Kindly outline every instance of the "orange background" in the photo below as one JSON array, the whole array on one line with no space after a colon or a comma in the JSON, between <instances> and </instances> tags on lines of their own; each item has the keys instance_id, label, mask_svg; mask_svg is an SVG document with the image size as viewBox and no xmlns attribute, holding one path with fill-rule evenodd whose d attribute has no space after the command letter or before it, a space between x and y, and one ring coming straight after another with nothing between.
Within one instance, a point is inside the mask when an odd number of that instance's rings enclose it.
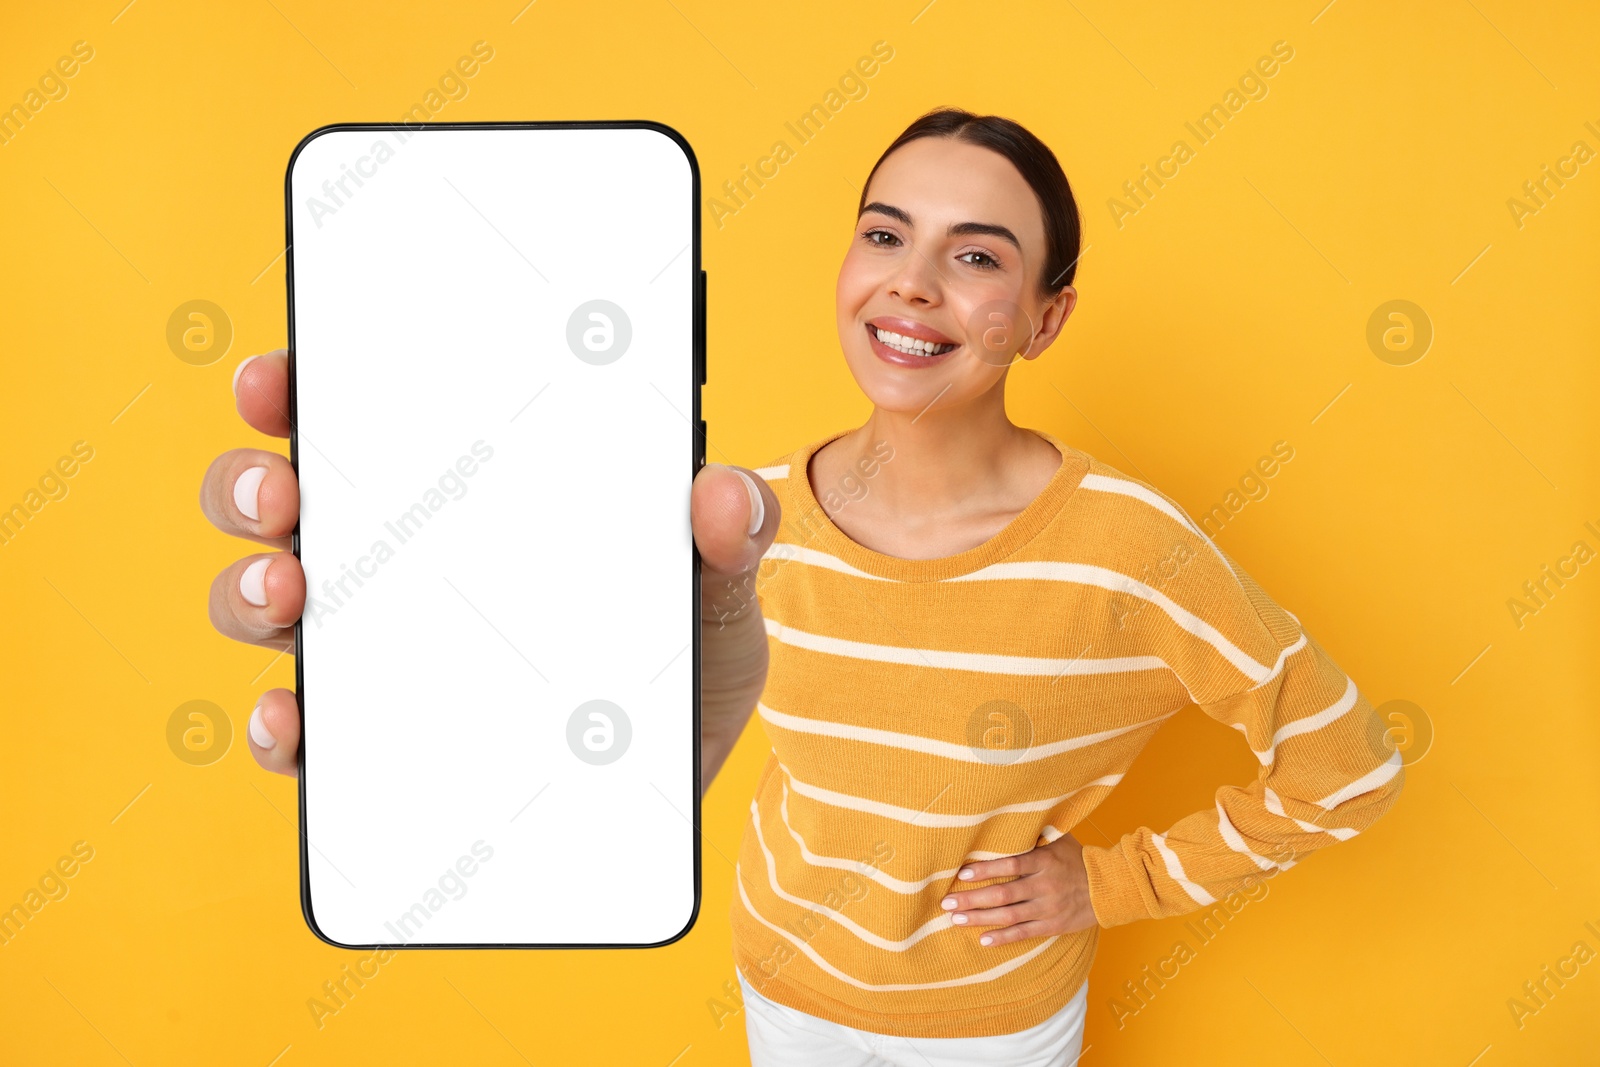
<instances>
[{"instance_id":1,"label":"orange background","mask_svg":"<svg viewBox=\"0 0 1600 1067\"><path fill-rule=\"evenodd\" d=\"M320 944L304 926L297 897L295 783L260 771L240 736L259 691L293 682L292 660L220 638L206 619L211 577L250 547L214 532L196 505L202 471L226 447L284 447L244 428L228 395L234 365L285 340L282 179L290 151L315 126L401 118L481 39L495 54L435 116L443 120L658 119L695 146L708 195L787 139L794 154L737 212L704 224L710 287L709 458L752 467L866 416L837 348L832 292L861 181L885 144L927 107L948 103L1021 120L1059 153L1087 222L1078 309L1056 346L1013 372L1011 414L1159 487L1201 518L1281 440L1295 453L1218 531L1218 541L1312 632L1380 708L1388 704L1411 763L1401 804L1369 832L1279 879L1120 1027L1110 998L1186 935L1181 918L1109 930L1091 978L1085 1063L1534 1064L1578 1062L1600 1039L1600 964L1588 962L1536 1006L1522 988L1583 943L1600 953L1600 781L1592 663L1600 585L1587 562L1537 605L1522 590L1582 541L1600 551L1594 420L1600 168L1575 162L1538 205L1523 190L1583 143L1600 151L1600 80L1591 57L1600 19L1586 4L1239 4L1131 9L1099 0L991 5L955 0L784 6L648 0L623 5L194 3L20 6L0 38L0 105L20 102L79 40L94 50L0 147L7 255L0 262L6 341L0 509L21 503L77 441L94 449L0 548L5 677L0 908L19 903L80 840L94 851L0 950L0 1061L86 1064L379 1062L745 1064L742 1017L714 1010L734 976L726 924L734 853L767 741L753 724L705 801L705 893L699 925L682 941L652 952L402 952L320 1026L307 1003L364 955ZM1142 823L1159 830L1257 769L1238 737L1190 709L1168 724L1079 837L1100 844ZM1185 130L1281 40L1294 54L1206 145ZM881 40L894 55L802 146L785 130ZM200 298L225 310L232 342L179 360L166 339L173 310ZM1368 320L1392 299L1414 303L1434 333L1426 352L1368 347ZM209 748L185 763L167 737L175 710L198 699L222 709ZM1108 204L1183 138L1194 154L1131 215ZM583 870L553 868L582 893Z\"/></svg>"}]
</instances>

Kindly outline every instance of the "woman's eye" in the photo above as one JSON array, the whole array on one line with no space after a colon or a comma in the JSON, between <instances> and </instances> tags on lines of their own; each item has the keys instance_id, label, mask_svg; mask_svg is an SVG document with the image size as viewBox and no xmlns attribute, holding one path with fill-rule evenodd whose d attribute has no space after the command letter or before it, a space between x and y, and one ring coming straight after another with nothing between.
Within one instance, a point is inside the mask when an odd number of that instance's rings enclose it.
<instances>
[{"instance_id":1,"label":"woman's eye","mask_svg":"<svg viewBox=\"0 0 1600 1067\"><path fill-rule=\"evenodd\" d=\"M997 260L985 252L975 250L970 252L961 254L958 259L965 261L970 257L979 257L986 262L978 263L971 263L971 265L979 267L981 269L997 269L1000 265Z\"/></svg>"},{"instance_id":2,"label":"woman's eye","mask_svg":"<svg viewBox=\"0 0 1600 1067\"><path fill-rule=\"evenodd\" d=\"M887 238L889 242L897 242L898 238L894 234L881 230L871 230L863 232L862 236L868 243L878 247L888 247L887 243L876 240L879 237Z\"/></svg>"}]
</instances>

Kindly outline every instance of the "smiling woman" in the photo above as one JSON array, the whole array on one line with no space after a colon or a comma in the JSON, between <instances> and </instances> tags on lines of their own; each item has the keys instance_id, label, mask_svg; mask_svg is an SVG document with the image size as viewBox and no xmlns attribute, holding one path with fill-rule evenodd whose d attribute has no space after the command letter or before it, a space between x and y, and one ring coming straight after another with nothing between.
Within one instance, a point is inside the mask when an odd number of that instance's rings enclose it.
<instances>
[{"instance_id":1,"label":"smiling woman","mask_svg":"<svg viewBox=\"0 0 1600 1067\"><path fill-rule=\"evenodd\" d=\"M747 1029L754 1067L794 1063L1059 1065L1074 1062L1082 1045L1089 976L1100 928L1216 907L1295 864L1298 856L1358 834L1392 805L1403 781L1399 753L1372 747L1373 707L1291 614L1274 603L1168 496L1056 438L1007 419L1004 390L1013 364L1045 355L1074 309L1081 228L1073 192L1054 154L1025 128L1006 119L943 108L919 118L883 153L866 181L836 287L836 317L842 355L873 409L864 426L831 434L760 467L785 517L755 590L771 663L756 708L773 749L756 787L736 869L733 949L748 995ZM1159 834L1143 826L1107 846L1083 845L1070 833L1102 802L1161 724L1190 704L1242 734L1262 773ZM872 889L846 908L827 898L830 883L872 841L893 851L862 874ZM821 503L822 490L885 447L895 457L848 508Z\"/></svg>"}]
</instances>

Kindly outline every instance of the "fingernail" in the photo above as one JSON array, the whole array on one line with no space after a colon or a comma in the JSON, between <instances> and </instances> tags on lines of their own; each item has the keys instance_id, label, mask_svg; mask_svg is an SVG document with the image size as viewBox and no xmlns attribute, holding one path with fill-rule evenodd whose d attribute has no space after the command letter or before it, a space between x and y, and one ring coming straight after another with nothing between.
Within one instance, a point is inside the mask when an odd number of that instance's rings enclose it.
<instances>
[{"instance_id":1,"label":"fingernail","mask_svg":"<svg viewBox=\"0 0 1600 1067\"><path fill-rule=\"evenodd\" d=\"M257 522L260 518L258 500L260 486L268 471L266 466L256 466L248 469L241 474L236 481L233 492L234 501L237 507L247 518Z\"/></svg>"},{"instance_id":2,"label":"fingernail","mask_svg":"<svg viewBox=\"0 0 1600 1067\"><path fill-rule=\"evenodd\" d=\"M980 938L980 944L986 946L991 945L993 941L992 936L986 935Z\"/></svg>"},{"instance_id":3,"label":"fingernail","mask_svg":"<svg viewBox=\"0 0 1600 1067\"><path fill-rule=\"evenodd\" d=\"M261 356L255 355L249 357L238 364L234 373L232 387L235 393L237 392L239 378L244 368Z\"/></svg>"},{"instance_id":4,"label":"fingernail","mask_svg":"<svg viewBox=\"0 0 1600 1067\"><path fill-rule=\"evenodd\" d=\"M265 575L272 562L272 557L267 557L250 564L242 574L240 580L240 591L245 600L253 606L264 607L268 602L265 586Z\"/></svg>"},{"instance_id":5,"label":"fingernail","mask_svg":"<svg viewBox=\"0 0 1600 1067\"><path fill-rule=\"evenodd\" d=\"M248 730L253 741L260 747L264 749L270 749L275 746L276 740L265 725L262 709L259 704L253 711L248 724Z\"/></svg>"},{"instance_id":6,"label":"fingernail","mask_svg":"<svg viewBox=\"0 0 1600 1067\"><path fill-rule=\"evenodd\" d=\"M963 914L956 914L951 916L952 923L957 924L965 924L967 921L967 917Z\"/></svg>"},{"instance_id":7,"label":"fingernail","mask_svg":"<svg viewBox=\"0 0 1600 1067\"><path fill-rule=\"evenodd\" d=\"M957 906L957 902L954 897L947 897L941 901L941 907L947 910L955 908Z\"/></svg>"},{"instance_id":8,"label":"fingernail","mask_svg":"<svg viewBox=\"0 0 1600 1067\"><path fill-rule=\"evenodd\" d=\"M958 874L958 878L962 880L971 880L973 877L973 870L963 868Z\"/></svg>"},{"instance_id":9,"label":"fingernail","mask_svg":"<svg viewBox=\"0 0 1600 1067\"><path fill-rule=\"evenodd\" d=\"M764 501L758 487L752 478L742 470L735 468L731 468L744 481L751 500L751 517L747 535L752 536L758 533L764 521Z\"/></svg>"}]
</instances>

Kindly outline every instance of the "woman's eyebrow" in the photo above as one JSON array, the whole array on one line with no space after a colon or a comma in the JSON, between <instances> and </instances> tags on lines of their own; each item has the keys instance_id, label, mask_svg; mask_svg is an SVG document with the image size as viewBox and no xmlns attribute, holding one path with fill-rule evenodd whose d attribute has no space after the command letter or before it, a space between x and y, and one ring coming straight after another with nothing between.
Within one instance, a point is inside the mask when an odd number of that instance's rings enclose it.
<instances>
[{"instance_id":1,"label":"woman's eyebrow","mask_svg":"<svg viewBox=\"0 0 1600 1067\"><path fill-rule=\"evenodd\" d=\"M947 236L986 235L998 237L1009 242L1020 252L1020 243L1014 233L1004 226L974 222L966 222L952 225L947 230ZM889 216L907 226L915 226L909 214L899 208L879 202L873 202L866 205L859 214L874 212Z\"/></svg>"},{"instance_id":2,"label":"woman's eyebrow","mask_svg":"<svg viewBox=\"0 0 1600 1067\"><path fill-rule=\"evenodd\" d=\"M998 237L1009 242L1020 252L1020 244L1014 233L1004 226L971 222L952 224L947 231L948 236L969 235L988 235Z\"/></svg>"}]
</instances>

